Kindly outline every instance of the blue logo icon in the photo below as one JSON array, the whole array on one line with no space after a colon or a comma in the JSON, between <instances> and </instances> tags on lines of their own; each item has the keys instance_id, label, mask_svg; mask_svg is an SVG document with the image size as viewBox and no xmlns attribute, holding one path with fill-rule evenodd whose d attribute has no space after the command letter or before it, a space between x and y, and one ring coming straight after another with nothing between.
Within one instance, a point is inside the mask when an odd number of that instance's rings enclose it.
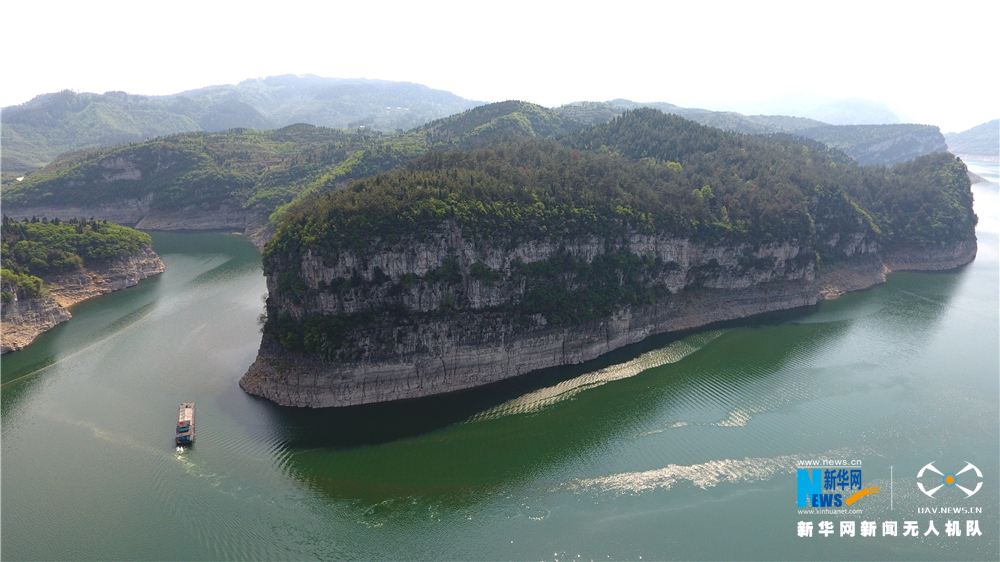
<instances>
[{"instance_id":1,"label":"blue logo icon","mask_svg":"<svg viewBox=\"0 0 1000 562\"><path fill-rule=\"evenodd\" d=\"M876 487L864 489L862 485L862 469L825 468L827 469L797 469L797 504L799 508L810 507L816 508L839 507L852 504L863 496L880 492L880 488ZM846 493L854 492L846 498Z\"/></svg>"}]
</instances>

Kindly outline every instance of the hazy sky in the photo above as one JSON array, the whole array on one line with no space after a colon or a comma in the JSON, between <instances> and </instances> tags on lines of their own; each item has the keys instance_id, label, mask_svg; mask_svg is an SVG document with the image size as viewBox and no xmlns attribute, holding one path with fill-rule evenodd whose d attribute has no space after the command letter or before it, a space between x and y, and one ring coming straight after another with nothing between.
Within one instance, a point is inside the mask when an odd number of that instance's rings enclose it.
<instances>
[{"instance_id":1,"label":"hazy sky","mask_svg":"<svg viewBox=\"0 0 1000 562\"><path fill-rule=\"evenodd\" d=\"M549 106L580 100L633 99L715 109L745 107L747 103L791 93L874 99L919 122L939 125L944 132L965 129L998 116L996 27L1000 10L997 0L924 4L909 2L598 2L318 2L99 2L33 2L12 0L3 4L3 78L0 105L20 104L39 94L65 89L95 92L121 90L138 94L165 94L211 85L286 73L412 81L481 101L521 99Z\"/></svg>"}]
</instances>

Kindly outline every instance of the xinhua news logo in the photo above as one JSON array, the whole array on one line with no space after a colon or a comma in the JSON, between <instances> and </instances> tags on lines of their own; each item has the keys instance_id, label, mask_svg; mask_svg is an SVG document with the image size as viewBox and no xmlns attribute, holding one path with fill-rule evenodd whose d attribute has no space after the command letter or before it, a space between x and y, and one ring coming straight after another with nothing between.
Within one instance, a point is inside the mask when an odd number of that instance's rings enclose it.
<instances>
[{"instance_id":1,"label":"xinhua news logo","mask_svg":"<svg viewBox=\"0 0 1000 562\"><path fill-rule=\"evenodd\" d=\"M877 487L863 488L862 468L822 467L821 468L797 469L797 507L802 508L836 508L851 505L866 495L878 493L881 489Z\"/></svg>"}]
</instances>

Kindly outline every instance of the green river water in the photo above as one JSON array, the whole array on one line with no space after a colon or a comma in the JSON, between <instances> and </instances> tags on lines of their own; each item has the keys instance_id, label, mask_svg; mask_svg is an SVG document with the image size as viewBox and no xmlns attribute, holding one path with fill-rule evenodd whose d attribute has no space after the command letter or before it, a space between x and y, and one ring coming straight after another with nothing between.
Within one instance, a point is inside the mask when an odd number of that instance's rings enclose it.
<instances>
[{"instance_id":1,"label":"green river water","mask_svg":"<svg viewBox=\"0 0 1000 562\"><path fill-rule=\"evenodd\" d=\"M971 163L970 168L992 181L974 185L980 250L973 264L949 273L893 273L886 284L813 307L651 340L584 365L539 373L483 389L400 404L313 412L280 407L242 393L236 383L257 354L264 287L259 254L245 238L223 233L151 233L167 272L126 290L85 301L72 308L73 318L2 361L2 551L3 560L400 559L727 559L782 560L997 559L1000 530L1000 318L998 260L1000 221L996 164ZM859 461L864 485L882 490L857 501L850 514L799 513L796 466L815 460ZM972 463L982 471L958 474L959 484L983 486L971 497L950 486L926 497L918 488L917 473L929 462L946 474ZM197 402L196 446L179 452L172 444L177 405L184 400ZM877 521L877 537L860 537L861 521ZM857 536L839 536L840 521L857 521ZM899 537L883 536L883 521L898 521ZM923 509L961 507L972 513L944 515ZM946 521L959 520L962 536L946 536ZM798 522L814 523L813 537L798 537ZM918 521L919 537L903 536L905 521ZM982 536L966 536L966 520L977 520ZM928 473L918 481L939 486L942 476ZM821 521L832 521L834 534L818 534ZM924 534L932 520L939 534Z\"/></svg>"}]
</instances>

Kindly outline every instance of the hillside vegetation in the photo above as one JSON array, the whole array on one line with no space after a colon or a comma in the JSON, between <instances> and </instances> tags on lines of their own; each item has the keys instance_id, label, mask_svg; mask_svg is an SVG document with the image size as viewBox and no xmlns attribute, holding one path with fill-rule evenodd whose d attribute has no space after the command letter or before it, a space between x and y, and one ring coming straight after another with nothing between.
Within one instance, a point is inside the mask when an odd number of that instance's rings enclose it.
<instances>
[{"instance_id":1,"label":"hillside vegetation","mask_svg":"<svg viewBox=\"0 0 1000 562\"><path fill-rule=\"evenodd\" d=\"M724 112L693 108L686 108L663 102L641 103L623 99L617 99L606 102L577 102L555 108L556 112L564 117L590 125L605 123L627 111L642 108L656 109L665 113L678 115L701 124L731 131L752 134L792 133L810 128L823 126L827 123L804 118L776 115L746 115L734 112Z\"/></svg>"},{"instance_id":2,"label":"hillside vegetation","mask_svg":"<svg viewBox=\"0 0 1000 562\"><path fill-rule=\"evenodd\" d=\"M151 244L151 237L146 233L105 221L72 219L68 221L41 219L26 220L21 222L13 221L4 215L0 229L2 241L2 265L0 269L3 303L11 302L15 293L20 297L35 298L43 291L43 277L79 269L88 264L102 263L119 256L130 255Z\"/></svg>"},{"instance_id":3,"label":"hillside vegetation","mask_svg":"<svg viewBox=\"0 0 1000 562\"><path fill-rule=\"evenodd\" d=\"M679 264L628 252L629 239L644 235L663 240L680 239L744 249L739 263L749 270L767 271L774 262L757 258L748 248L787 244L803 249L795 258L803 269L808 263L834 263L853 254L852 240L872 240L886 248L935 247L972 238L976 221L965 166L950 154L933 154L893 168L861 167L820 143L792 136L769 138L730 133L650 109L637 109L598 126L552 139L503 138L487 146L429 153L398 169L355 181L290 208L264 252L264 272L273 280L264 335L289 350L350 359L345 342L399 337L399 329L468 313L469 280L520 296L491 311L516 324L573 324L606 316L623 307L652 303L665 294L664 276L678 269ZM604 248L593 258L562 252L531 264L515 260L509 270L496 270L483 263L463 264L451 257L422 276L407 274L397 278L378 269L370 279L355 271L312 288L301 276L303 259L320 260L323 264L365 263L380 252L402 251L446 231L484 248L506 248L591 242ZM331 293L336 300L377 302L364 312L294 316L279 313L278 303L310 303L326 298L318 293ZM444 295L436 309L421 313L405 306L407 293L422 285ZM711 277L710 263L694 273Z\"/></svg>"},{"instance_id":4,"label":"hillside vegetation","mask_svg":"<svg viewBox=\"0 0 1000 562\"><path fill-rule=\"evenodd\" d=\"M355 179L397 168L432 149L446 149L477 146L507 138L560 135L583 126L564 119L545 108L523 102L504 102L476 108L405 133L387 134L365 128L352 131L299 124L275 130L236 129L217 133L189 133L162 137L138 143L94 149L66 155L21 181L3 186L4 203L14 208L60 203L82 205L150 197L152 209L172 209L201 204L215 204L231 200L266 217L276 212L275 222L287 204Z\"/></svg>"},{"instance_id":5,"label":"hillside vegetation","mask_svg":"<svg viewBox=\"0 0 1000 562\"><path fill-rule=\"evenodd\" d=\"M283 213L294 204L358 179L395 169L433 150L475 149L526 138L565 139L566 145L580 145L574 134L586 139L605 129L607 124L590 129L578 119L599 120L623 109L624 105L576 104L555 110L524 102L510 101L481 106L401 133L386 133L370 129L343 130L300 124L274 130L234 129L216 133L199 132L171 135L141 142L93 149L67 154L21 181L3 185L3 201L12 214L20 209L111 205L133 200L147 201L151 209L170 211L198 205L213 207L234 203L277 226ZM743 139L746 144L777 142L784 134L810 135L852 151L854 146L874 147L875 153L914 156L935 150L917 151L922 142L941 136L936 128L915 125L823 127L800 127L813 124L803 119L756 115L751 122L741 115L716 113L715 117L728 119L751 132L792 129L792 133L773 133L771 141ZM825 155L841 166L851 162L843 153L816 144L812 149ZM629 153L629 158L653 158L676 161L675 156ZM781 142L809 146L808 140L798 137ZM663 140L665 144L687 142L681 137ZM871 159L871 153L853 154L859 160ZM584 148L597 151L603 146L590 144ZM647 152L655 148L641 143L637 145Z\"/></svg>"},{"instance_id":6,"label":"hillside vegetation","mask_svg":"<svg viewBox=\"0 0 1000 562\"><path fill-rule=\"evenodd\" d=\"M762 135L785 133L794 134L822 142L828 146L842 151L861 164L875 164L890 165L935 152L943 152L949 149L938 127L927 125L902 124L888 125L831 125L814 119L777 115L745 115L733 112L720 112L682 107L665 103L640 103L619 99L608 102L579 102L558 107L555 111L562 116L589 124L604 123L628 110L646 107L677 115L702 124L730 131ZM878 106L877 102L866 102Z\"/></svg>"},{"instance_id":7,"label":"hillside vegetation","mask_svg":"<svg viewBox=\"0 0 1000 562\"><path fill-rule=\"evenodd\" d=\"M235 128L272 129L302 123L334 128L365 129L398 134L480 105L445 91L435 90L418 84L360 79L342 79L286 75L244 81L236 85L213 86L166 96L145 96L114 92L102 94L63 92L42 95L24 104L3 108L0 118L2 129L4 182L41 168L65 152L139 141L182 132L217 132ZM608 121L628 110L647 107L675 114L712 127L753 134L794 133L828 126L819 120L777 115L750 115L681 107L663 102L641 103L618 99L606 102L578 102L549 110L535 105L536 111L521 112L521 120L504 106L513 102L487 105L485 111L449 125L453 130L437 125L424 130L431 145L458 135L473 144L478 137L492 138L498 131L533 136L552 136ZM891 164L920 154L894 149L874 154L869 150L873 133L863 128L838 132L832 142L864 163ZM927 154L943 146L938 131L922 131ZM912 138L912 131L899 132Z\"/></svg>"}]
</instances>

